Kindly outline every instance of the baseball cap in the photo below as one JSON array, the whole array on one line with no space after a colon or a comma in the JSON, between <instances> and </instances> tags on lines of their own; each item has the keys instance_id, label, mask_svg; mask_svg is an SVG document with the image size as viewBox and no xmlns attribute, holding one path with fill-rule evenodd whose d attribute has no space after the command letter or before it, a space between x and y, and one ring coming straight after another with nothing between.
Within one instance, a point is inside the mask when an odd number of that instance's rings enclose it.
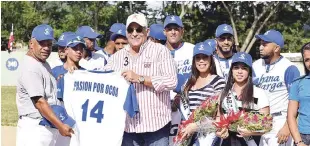
<instances>
[{"instance_id":1,"label":"baseball cap","mask_svg":"<svg viewBox=\"0 0 310 146\"><path fill-rule=\"evenodd\" d=\"M115 41L118 36L122 36L126 37L126 30L125 26L123 27L121 27L115 32L110 36L110 40Z\"/></svg>"},{"instance_id":2,"label":"baseball cap","mask_svg":"<svg viewBox=\"0 0 310 146\"><path fill-rule=\"evenodd\" d=\"M208 39L205 41L203 42L211 46L213 53L216 49L216 47L217 43L215 39Z\"/></svg>"},{"instance_id":3,"label":"baseball cap","mask_svg":"<svg viewBox=\"0 0 310 146\"><path fill-rule=\"evenodd\" d=\"M55 43L59 46L66 47L66 46L68 42L68 37L69 35L73 35L76 33L72 32L66 32L62 33L58 39L57 43Z\"/></svg>"},{"instance_id":4,"label":"baseball cap","mask_svg":"<svg viewBox=\"0 0 310 146\"><path fill-rule=\"evenodd\" d=\"M150 27L150 31L149 36L150 36L156 39L161 40L166 40L166 37L163 32L164 28L162 24L152 24Z\"/></svg>"},{"instance_id":5,"label":"baseball cap","mask_svg":"<svg viewBox=\"0 0 310 146\"><path fill-rule=\"evenodd\" d=\"M124 28L126 29L126 26L122 23L115 23L110 27L109 31L113 33L116 33L119 29Z\"/></svg>"},{"instance_id":6,"label":"baseball cap","mask_svg":"<svg viewBox=\"0 0 310 146\"><path fill-rule=\"evenodd\" d=\"M180 27L184 27L183 23L182 22L182 21L179 16L174 15L170 15L166 17L164 23L164 27L165 29L167 25L172 24L176 24Z\"/></svg>"},{"instance_id":7,"label":"baseball cap","mask_svg":"<svg viewBox=\"0 0 310 146\"><path fill-rule=\"evenodd\" d=\"M37 41L50 40L55 40L54 37L54 32L51 26L47 24L42 24L37 26L33 29L31 37L36 39Z\"/></svg>"},{"instance_id":8,"label":"baseball cap","mask_svg":"<svg viewBox=\"0 0 310 146\"><path fill-rule=\"evenodd\" d=\"M238 52L234 54L232 58L232 63L240 62L244 63L250 67L252 67L252 59L251 55L247 54L249 53L242 52Z\"/></svg>"},{"instance_id":9,"label":"baseball cap","mask_svg":"<svg viewBox=\"0 0 310 146\"><path fill-rule=\"evenodd\" d=\"M263 34L254 36L258 39L260 39L267 42L271 42L276 44L280 46L280 48L283 48L284 46L284 39L281 33L278 31L272 29L270 30L269 30Z\"/></svg>"},{"instance_id":10,"label":"baseball cap","mask_svg":"<svg viewBox=\"0 0 310 146\"><path fill-rule=\"evenodd\" d=\"M198 54L203 54L209 56L211 56L213 53L211 46L205 43L201 42L199 43L197 43L194 47L194 51L193 56L197 55Z\"/></svg>"},{"instance_id":11,"label":"baseball cap","mask_svg":"<svg viewBox=\"0 0 310 146\"><path fill-rule=\"evenodd\" d=\"M57 105L51 105L51 107L53 111L57 117L58 119L62 121L62 123L69 125L71 127L73 127L75 123L76 123L74 119L73 119L69 116L64 108L64 107ZM56 128L54 124L53 124L45 118L43 117L44 118L40 121L39 125L53 127L51 128Z\"/></svg>"},{"instance_id":12,"label":"baseball cap","mask_svg":"<svg viewBox=\"0 0 310 146\"><path fill-rule=\"evenodd\" d=\"M134 22L138 24L143 27L147 27L147 20L144 14L140 13L136 13L131 15L127 18L126 25L126 30L130 24Z\"/></svg>"},{"instance_id":13,"label":"baseball cap","mask_svg":"<svg viewBox=\"0 0 310 146\"><path fill-rule=\"evenodd\" d=\"M217 38L224 34L229 34L234 35L234 34L233 30L231 26L227 24L222 24L218 26L216 30L216 33L215 34Z\"/></svg>"},{"instance_id":14,"label":"baseball cap","mask_svg":"<svg viewBox=\"0 0 310 146\"><path fill-rule=\"evenodd\" d=\"M101 35L100 34L95 32L90 26L81 26L81 28L80 26L76 32L76 34L84 38L96 39L97 38L103 36Z\"/></svg>"},{"instance_id":15,"label":"baseball cap","mask_svg":"<svg viewBox=\"0 0 310 146\"><path fill-rule=\"evenodd\" d=\"M70 47L74 47L79 44L85 45L84 46L86 49L86 44L83 38L82 37L75 34L71 35L68 36L68 41L66 46Z\"/></svg>"}]
</instances>

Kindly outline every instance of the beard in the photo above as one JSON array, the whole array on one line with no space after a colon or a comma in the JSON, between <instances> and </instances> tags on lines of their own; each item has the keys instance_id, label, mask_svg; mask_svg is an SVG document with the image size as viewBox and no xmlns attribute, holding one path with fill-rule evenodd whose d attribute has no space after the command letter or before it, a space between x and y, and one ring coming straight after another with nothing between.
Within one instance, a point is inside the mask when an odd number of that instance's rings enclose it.
<instances>
[{"instance_id":1,"label":"beard","mask_svg":"<svg viewBox=\"0 0 310 146\"><path fill-rule=\"evenodd\" d=\"M230 50L223 50L222 47L218 46L219 50L222 54L227 54L231 53L233 49L231 45Z\"/></svg>"}]
</instances>

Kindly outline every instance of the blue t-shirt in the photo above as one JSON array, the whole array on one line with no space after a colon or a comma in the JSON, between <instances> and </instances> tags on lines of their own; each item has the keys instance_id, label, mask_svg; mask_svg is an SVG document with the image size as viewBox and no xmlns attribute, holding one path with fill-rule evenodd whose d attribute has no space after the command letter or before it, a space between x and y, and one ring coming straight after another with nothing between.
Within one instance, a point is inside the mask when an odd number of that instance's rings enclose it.
<instances>
[{"instance_id":1,"label":"blue t-shirt","mask_svg":"<svg viewBox=\"0 0 310 146\"><path fill-rule=\"evenodd\" d=\"M310 79L310 75L306 75L308 76L301 77L293 82L291 85L289 95L289 100L293 100L298 102L299 103L298 114L299 112L298 123L298 128L300 133L305 134L310 134L310 107L309 109L310 103Z\"/></svg>"}]
</instances>

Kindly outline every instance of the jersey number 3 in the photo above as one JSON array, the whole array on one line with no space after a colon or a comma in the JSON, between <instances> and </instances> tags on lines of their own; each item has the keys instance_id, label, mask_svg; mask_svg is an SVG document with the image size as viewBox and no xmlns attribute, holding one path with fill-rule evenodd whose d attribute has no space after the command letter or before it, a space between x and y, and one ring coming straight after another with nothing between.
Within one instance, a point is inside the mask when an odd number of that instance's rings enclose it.
<instances>
[{"instance_id":1,"label":"jersey number 3","mask_svg":"<svg viewBox=\"0 0 310 146\"><path fill-rule=\"evenodd\" d=\"M97 123L101 123L103 118L104 118L103 109L104 101L98 101L96 105L91 109L90 113L90 117L95 118L97 119ZM88 98L82 106L82 111L83 109L82 116L82 121L86 121L87 120L88 108L89 99Z\"/></svg>"}]
</instances>

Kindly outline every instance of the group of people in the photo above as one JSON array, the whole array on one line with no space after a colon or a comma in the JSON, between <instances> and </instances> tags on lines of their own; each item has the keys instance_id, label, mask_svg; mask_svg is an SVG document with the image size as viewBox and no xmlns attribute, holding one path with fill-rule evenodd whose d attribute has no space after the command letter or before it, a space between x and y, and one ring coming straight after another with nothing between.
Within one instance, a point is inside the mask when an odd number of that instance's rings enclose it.
<instances>
[{"instance_id":1,"label":"group of people","mask_svg":"<svg viewBox=\"0 0 310 146\"><path fill-rule=\"evenodd\" d=\"M302 58L305 69L305 75L301 76L297 66L279 54L284 46L284 38L280 32L272 29L260 35L255 36L260 42L260 48L261 59L253 62L251 56L244 52L237 52L235 48L234 32L231 26L227 24L219 25L215 32L215 38L194 44L182 40L184 32L184 26L180 18L174 15L167 16L163 24L154 24L148 27L147 18L142 14L132 14L127 19L126 25L121 23L114 23L110 29L111 37L104 48L99 47L96 41L101 35L97 33L89 26L80 26L76 32L63 32L57 42L59 58L59 64L54 64L52 68L46 61L51 52L52 43L54 39L52 28L46 24L39 25L34 28L29 45L29 49L23 61L17 84L17 90L16 99L19 118L17 128L17 146L64 146L69 145L71 136L75 131L71 129L74 124L66 114L60 113L65 111L63 96L65 82L63 76L68 72L73 72L77 70L118 71L129 82L134 83L139 111L134 118L127 117L121 146L164 146L173 145L172 139L177 133L176 127L180 124L182 120L187 120L193 111L204 101L209 97L216 95L220 97L218 111L215 120L229 111L237 111L244 109L272 115L273 119L273 129L267 133L252 132L242 127L238 127L238 132L232 132L225 128L221 129L214 133L206 132L205 137L198 137L197 133L205 132L200 122L190 124L182 131L184 138L194 135L190 145L199 146L240 146L249 145L248 141L254 139L256 144L261 146L292 145L293 140L296 146L310 145L310 113L307 107L310 95L306 85L310 85L310 43L305 44L301 49ZM53 126L47 126L43 123L49 123ZM298 122L295 120L298 114Z\"/></svg>"}]
</instances>

